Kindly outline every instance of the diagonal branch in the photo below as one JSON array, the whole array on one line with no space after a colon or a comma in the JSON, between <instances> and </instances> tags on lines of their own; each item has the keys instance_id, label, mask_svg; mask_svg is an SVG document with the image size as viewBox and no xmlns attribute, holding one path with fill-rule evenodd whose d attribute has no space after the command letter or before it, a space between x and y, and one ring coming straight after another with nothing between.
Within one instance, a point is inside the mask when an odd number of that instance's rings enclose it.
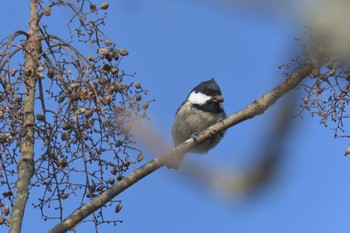
<instances>
[{"instance_id":1,"label":"diagonal branch","mask_svg":"<svg viewBox=\"0 0 350 233\"><path fill-rule=\"evenodd\" d=\"M132 172L122 180L104 192L93 200L77 209L62 222L58 224L48 231L48 233L54 233L65 232L71 229L92 213L106 204L106 203L143 178L165 165L166 160L174 156L187 152L192 146L205 140L220 132L233 126L241 122L262 114L281 97L291 90L297 87L301 81L311 74L315 66L310 64L302 65L289 76L287 76L286 80L267 93L256 100L242 110L234 114L227 118L222 122L215 124L199 134L195 140L191 138L175 148L156 158L150 162Z\"/></svg>"}]
</instances>

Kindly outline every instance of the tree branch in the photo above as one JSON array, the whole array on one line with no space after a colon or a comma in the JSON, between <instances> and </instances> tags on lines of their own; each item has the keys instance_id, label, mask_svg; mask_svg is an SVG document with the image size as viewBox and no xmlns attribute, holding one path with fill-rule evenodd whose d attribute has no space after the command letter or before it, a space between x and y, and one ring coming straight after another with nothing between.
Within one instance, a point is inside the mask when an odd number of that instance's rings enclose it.
<instances>
[{"instance_id":1,"label":"tree branch","mask_svg":"<svg viewBox=\"0 0 350 233\"><path fill-rule=\"evenodd\" d=\"M187 152L192 146L205 140L220 132L233 126L241 122L262 114L281 97L291 90L298 86L301 81L311 74L315 66L307 63L306 65L302 65L289 76L287 76L286 80L270 91L249 105L244 109L234 114L222 121L210 127L198 135L195 140L191 138L175 148L156 158L147 164L137 169L131 173L109 189L104 192L93 200L77 209L62 222L58 224L48 231L48 233L54 233L65 232L71 229L89 215L106 204L110 200L143 178L165 165L166 161L173 156Z\"/></svg>"},{"instance_id":2,"label":"tree branch","mask_svg":"<svg viewBox=\"0 0 350 233\"><path fill-rule=\"evenodd\" d=\"M38 0L30 0L30 6L31 14L30 14L28 38L25 44L25 69L24 73L25 93L23 110L23 126L27 131L21 142L21 153L20 160L17 167L18 171L18 177L16 185L16 201L12 212L12 216L9 233L20 233L22 225L24 213L29 194L28 189L29 189L30 181L34 173L34 120L34 103L35 93L36 71L39 64L39 55L41 50L41 46L39 38L39 31Z\"/></svg>"}]
</instances>

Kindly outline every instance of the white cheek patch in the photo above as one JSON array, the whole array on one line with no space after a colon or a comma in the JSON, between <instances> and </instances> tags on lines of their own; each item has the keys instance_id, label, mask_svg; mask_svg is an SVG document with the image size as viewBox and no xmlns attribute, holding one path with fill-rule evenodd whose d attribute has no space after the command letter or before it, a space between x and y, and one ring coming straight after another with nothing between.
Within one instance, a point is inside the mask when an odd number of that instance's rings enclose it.
<instances>
[{"instance_id":1,"label":"white cheek patch","mask_svg":"<svg viewBox=\"0 0 350 233\"><path fill-rule=\"evenodd\" d=\"M188 101L193 104L203 105L204 104L213 97L204 94L200 92L195 92L195 91L191 93L188 98Z\"/></svg>"}]
</instances>

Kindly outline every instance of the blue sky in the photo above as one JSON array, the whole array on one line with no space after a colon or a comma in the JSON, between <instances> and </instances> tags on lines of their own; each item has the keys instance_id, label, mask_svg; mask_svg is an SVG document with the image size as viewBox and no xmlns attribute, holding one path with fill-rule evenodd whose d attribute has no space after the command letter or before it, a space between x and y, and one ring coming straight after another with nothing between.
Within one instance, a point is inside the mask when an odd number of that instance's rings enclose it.
<instances>
[{"instance_id":1,"label":"blue sky","mask_svg":"<svg viewBox=\"0 0 350 233\"><path fill-rule=\"evenodd\" d=\"M292 20L233 5L223 5L197 1L152 0L146 1L111 1L109 15L105 32L120 47L127 48L130 54L120 65L129 73L136 72L134 80L142 83L143 87L149 90L149 97L157 100L150 105L149 113L151 123L160 129L160 133L171 144L171 126L175 111L191 89L201 81L214 77L221 87L225 99L224 106L228 115L238 111L283 80L283 76L278 66L288 61L297 47L294 38L299 36L303 28ZM349 219L350 205L350 178L349 159L343 156L349 141L345 139L334 139L332 131L319 124L319 119L313 118L306 112L303 119L294 119L294 128L285 147L285 155L278 167L272 182L263 189L246 198L240 199L221 198L218 194L198 185L173 171L163 168L144 179L117 197L123 200L123 210L117 214L112 212L110 217L124 221L115 228L109 225L101 226L101 232L122 232L170 233L215 232L219 233L240 232L249 233L264 232L275 233L279 232L292 233L297 232L340 233L347 232L350 227ZM263 145L275 112L282 103L278 103L263 115L242 123L230 129L220 144L204 156L192 156L191 161L218 166L231 166L237 168L244 168L255 162L259 150ZM26 30L28 14L25 4L7 0L3 4L5 9L16 9L16 14L9 10L0 15L2 25L1 38L17 29ZM28 210L23 232L43 232L55 223L42 221L38 210ZM91 229L91 225L78 226L78 231L85 232ZM150 160L153 155L146 155L145 161ZM60 17L65 17L65 13L59 12ZM31 193L31 198L35 198L35 193ZM59 35L61 27L57 27Z\"/></svg>"}]
</instances>

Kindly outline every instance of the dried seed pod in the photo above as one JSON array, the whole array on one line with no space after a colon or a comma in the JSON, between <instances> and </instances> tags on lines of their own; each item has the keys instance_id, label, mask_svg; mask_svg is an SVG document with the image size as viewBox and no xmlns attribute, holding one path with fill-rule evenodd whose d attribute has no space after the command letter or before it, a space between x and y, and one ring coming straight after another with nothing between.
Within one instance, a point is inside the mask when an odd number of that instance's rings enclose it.
<instances>
[{"instance_id":1,"label":"dried seed pod","mask_svg":"<svg viewBox=\"0 0 350 233\"><path fill-rule=\"evenodd\" d=\"M70 139L70 135L67 131L66 133L63 133L61 137L62 140L65 141L69 140Z\"/></svg>"},{"instance_id":2,"label":"dried seed pod","mask_svg":"<svg viewBox=\"0 0 350 233\"><path fill-rule=\"evenodd\" d=\"M3 119L4 115L4 112L0 110L0 119Z\"/></svg>"},{"instance_id":3,"label":"dried seed pod","mask_svg":"<svg viewBox=\"0 0 350 233\"><path fill-rule=\"evenodd\" d=\"M39 66L37 70L37 72L43 72L45 70L45 66Z\"/></svg>"},{"instance_id":4,"label":"dried seed pod","mask_svg":"<svg viewBox=\"0 0 350 233\"><path fill-rule=\"evenodd\" d=\"M134 85L135 88L137 89L141 89L141 84L139 82L135 82Z\"/></svg>"},{"instance_id":5,"label":"dried seed pod","mask_svg":"<svg viewBox=\"0 0 350 233\"><path fill-rule=\"evenodd\" d=\"M88 60L91 61L95 61L95 58L93 56L89 55L88 56Z\"/></svg>"},{"instance_id":6,"label":"dried seed pod","mask_svg":"<svg viewBox=\"0 0 350 233\"><path fill-rule=\"evenodd\" d=\"M42 13L44 14L42 15L49 16L52 14L52 11L50 7L48 6L44 8Z\"/></svg>"},{"instance_id":7,"label":"dried seed pod","mask_svg":"<svg viewBox=\"0 0 350 233\"><path fill-rule=\"evenodd\" d=\"M120 203L116 206L115 211L117 213L119 213L120 212L122 208L122 204Z\"/></svg>"},{"instance_id":8,"label":"dried seed pod","mask_svg":"<svg viewBox=\"0 0 350 233\"><path fill-rule=\"evenodd\" d=\"M64 130L68 130L72 129L72 125L68 123L64 123L62 126L63 131Z\"/></svg>"},{"instance_id":9,"label":"dried seed pod","mask_svg":"<svg viewBox=\"0 0 350 233\"><path fill-rule=\"evenodd\" d=\"M135 99L137 100L135 101L141 101L142 98L141 95L136 95Z\"/></svg>"},{"instance_id":10,"label":"dried seed pod","mask_svg":"<svg viewBox=\"0 0 350 233\"><path fill-rule=\"evenodd\" d=\"M74 89L75 89L79 87L79 83L70 83L70 87Z\"/></svg>"},{"instance_id":11,"label":"dried seed pod","mask_svg":"<svg viewBox=\"0 0 350 233\"><path fill-rule=\"evenodd\" d=\"M65 100L66 96L61 96L58 100L58 101L56 102L61 103Z\"/></svg>"},{"instance_id":12,"label":"dried seed pod","mask_svg":"<svg viewBox=\"0 0 350 233\"><path fill-rule=\"evenodd\" d=\"M98 80L98 83L101 85L105 85L107 82L106 78L102 77L101 76Z\"/></svg>"},{"instance_id":13,"label":"dried seed pod","mask_svg":"<svg viewBox=\"0 0 350 233\"><path fill-rule=\"evenodd\" d=\"M111 103L113 99L112 98L112 97L108 95L109 96L105 97L106 103L109 104Z\"/></svg>"},{"instance_id":14,"label":"dried seed pod","mask_svg":"<svg viewBox=\"0 0 350 233\"><path fill-rule=\"evenodd\" d=\"M63 192L60 196L61 199L66 199L70 196L68 194L64 193Z\"/></svg>"},{"instance_id":15,"label":"dried seed pod","mask_svg":"<svg viewBox=\"0 0 350 233\"><path fill-rule=\"evenodd\" d=\"M3 225L5 223L5 219L4 216L0 216L0 225Z\"/></svg>"},{"instance_id":16,"label":"dried seed pod","mask_svg":"<svg viewBox=\"0 0 350 233\"><path fill-rule=\"evenodd\" d=\"M90 6L90 10L91 12L95 12L97 8L95 4L91 3Z\"/></svg>"},{"instance_id":17,"label":"dried seed pod","mask_svg":"<svg viewBox=\"0 0 350 233\"><path fill-rule=\"evenodd\" d=\"M118 175L117 180L120 181L124 178L122 175Z\"/></svg>"},{"instance_id":18,"label":"dried seed pod","mask_svg":"<svg viewBox=\"0 0 350 233\"><path fill-rule=\"evenodd\" d=\"M139 154L137 158L137 162L141 162L142 161L144 157L143 154Z\"/></svg>"},{"instance_id":19,"label":"dried seed pod","mask_svg":"<svg viewBox=\"0 0 350 233\"><path fill-rule=\"evenodd\" d=\"M110 46L114 43L112 41L108 40L106 40L105 43L106 46Z\"/></svg>"},{"instance_id":20,"label":"dried seed pod","mask_svg":"<svg viewBox=\"0 0 350 233\"><path fill-rule=\"evenodd\" d=\"M57 161L57 165L60 167L65 168L68 164L65 158L61 158Z\"/></svg>"},{"instance_id":21,"label":"dried seed pod","mask_svg":"<svg viewBox=\"0 0 350 233\"><path fill-rule=\"evenodd\" d=\"M83 107L78 109L75 111L76 116L77 115L84 114L85 112L85 108Z\"/></svg>"},{"instance_id":22,"label":"dried seed pod","mask_svg":"<svg viewBox=\"0 0 350 233\"><path fill-rule=\"evenodd\" d=\"M100 98L100 102L105 106L109 103L108 102L105 98Z\"/></svg>"},{"instance_id":23,"label":"dried seed pod","mask_svg":"<svg viewBox=\"0 0 350 233\"><path fill-rule=\"evenodd\" d=\"M149 106L149 104L147 102L143 104L142 107L143 109L147 109Z\"/></svg>"},{"instance_id":24,"label":"dried seed pod","mask_svg":"<svg viewBox=\"0 0 350 233\"><path fill-rule=\"evenodd\" d=\"M40 79L44 79L46 77L41 73L37 73L37 78Z\"/></svg>"},{"instance_id":25,"label":"dried seed pod","mask_svg":"<svg viewBox=\"0 0 350 233\"><path fill-rule=\"evenodd\" d=\"M103 2L100 7L100 8L104 10L108 9L109 5L109 3L107 2Z\"/></svg>"},{"instance_id":26,"label":"dried seed pod","mask_svg":"<svg viewBox=\"0 0 350 233\"><path fill-rule=\"evenodd\" d=\"M333 69L329 71L328 75L330 76L334 76L336 73L336 69Z\"/></svg>"},{"instance_id":27,"label":"dried seed pod","mask_svg":"<svg viewBox=\"0 0 350 233\"><path fill-rule=\"evenodd\" d=\"M12 77L16 75L17 71L18 70L14 68L14 70L13 68L10 74Z\"/></svg>"},{"instance_id":28,"label":"dried seed pod","mask_svg":"<svg viewBox=\"0 0 350 233\"><path fill-rule=\"evenodd\" d=\"M113 52L112 56L115 61L118 61L119 59L119 54L117 52Z\"/></svg>"},{"instance_id":29,"label":"dried seed pod","mask_svg":"<svg viewBox=\"0 0 350 233\"><path fill-rule=\"evenodd\" d=\"M117 67L112 67L111 69L111 73L114 74L118 74L119 70Z\"/></svg>"},{"instance_id":30,"label":"dried seed pod","mask_svg":"<svg viewBox=\"0 0 350 233\"><path fill-rule=\"evenodd\" d=\"M100 48L99 50L100 54L105 55L108 53L108 49L106 48Z\"/></svg>"},{"instance_id":31,"label":"dried seed pod","mask_svg":"<svg viewBox=\"0 0 350 233\"><path fill-rule=\"evenodd\" d=\"M112 185L115 183L115 179L112 177L110 178L109 178L107 182Z\"/></svg>"},{"instance_id":32,"label":"dried seed pod","mask_svg":"<svg viewBox=\"0 0 350 233\"><path fill-rule=\"evenodd\" d=\"M44 121L45 120L45 116L41 114L37 114L36 117L37 120L40 121Z\"/></svg>"},{"instance_id":33,"label":"dried seed pod","mask_svg":"<svg viewBox=\"0 0 350 233\"><path fill-rule=\"evenodd\" d=\"M2 57L6 56L6 53L4 51L0 51L0 57Z\"/></svg>"},{"instance_id":34,"label":"dried seed pod","mask_svg":"<svg viewBox=\"0 0 350 233\"><path fill-rule=\"evenodd\" d=\"M127 56L129 54L127 50L125 49L119 49L118 52L121 56Z\"/></svg>"},{"instance_id":35,"label":"dried seed pod","mask_svg":"<svg viewBox=\"0 0 350 233\"><path fill-rule=\"evenodd\" d=\"M7 192L3 192L2 194L4 197L8 197L13 195L12 191L5 191Z\"/></svg>"},{"instance_id":36,"label":"dried seed pod","mask_svg":"<svg viewBox=\"0 0 350 233\"><path fill-rule=\"evenodd\" d=\"M54 76L54 71L52 70L48 70L47 74L48 78L52 79Z\"/></svg>"},{"instance_id":37,"label":"dried seed pod","mask_svg":"<svg viewBox=\"0 0 350 233\"><path fill-rule=\"evenodd\" d=\"M10 211L9 206L5 205L3 208L3 212L5 216L8 216Z\"/></svg>"},{"instance_id":38,"label":"dried seed pod","mask_svg":"<svg viewBox=\"0 0 350 233\"><path fill-rule=\"evenodd\" d=\"M1 134L0 137L0 143L5 143L7 138L8 137L4 134Z\"/></svg>"},{"instance_id":39,"label":"dried seed pod","mask_svg":"<svg viewBox=\"0 0 350 233\"><path fill-rule=\"evenodd\" d=\"M102 66L102 70L107 71L105 72L109 72L111 70L111 66L107 64L105 64Z\"/></svg>"},{"instance_id":40,"label":"dried seed pod","mask_svg":"<svg viewBox=\"0 0 350 233\"><path fill-rule=\"evenodd\" d=\"M108 94L112 95L115 91L116 89L114 85L112 85L108 87L107 92Z\"/></svg>"},{"instance_id":41,"label":"dried seed pod","mask_svg":"<svg viewBox=\"0 0 350 233\"><path fill-rule=\"evenodd\" d=\"M93 111L91 110L87 110L89 111L86 111L84 115L86 118L90 118L93 114Z\"/></svg>"},{"instance_id":42,"label":"dried seed pod","mask_svg":"<svg viewBox=\"0 0 350 233\"><path fill-rule=\"evenodd\" d=\"M116 175L117 173L117 169L114 167L110 169L110 173L113 175Z\"/></svg>"}]
</instances>

